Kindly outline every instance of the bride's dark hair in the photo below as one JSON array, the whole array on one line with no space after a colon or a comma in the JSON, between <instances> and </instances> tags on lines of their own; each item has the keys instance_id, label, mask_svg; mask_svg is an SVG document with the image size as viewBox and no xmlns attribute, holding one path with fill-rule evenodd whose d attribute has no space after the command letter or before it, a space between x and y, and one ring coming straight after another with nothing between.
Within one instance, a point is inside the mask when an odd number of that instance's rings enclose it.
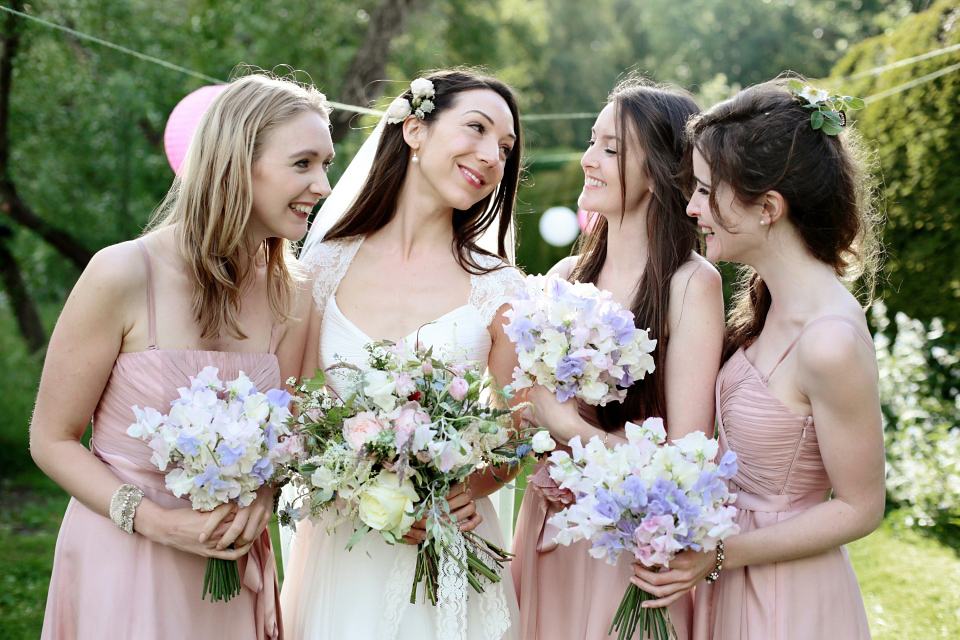
<instances>
[{"instance_id":1,"label":"bride's dark hair","mask_svg":"<svg viewBox=\"0 0 960 640\"><path fill-rule=\"evenodd\" d=\"M434 84L434 109L425 115L424 120L429 123L454 104L459 93L480 89L492 90L504 99L512 115L517 140L506 160L502 181L493 192L466 210L454 210L452 221L457 260L465 270L475 275L491 270L477 263L472 253L493 255L478 246L477 241L492 224L498 223L498 256L507 261L506 241L513 217L515 198L521 172L522 138L517 101L513 90L503 81L463 68L439 71L422 76ZM387 125L383 131L370 172L355 200L342 217L324 236L324 241L371 233L385 226L394 216L397 199L406 176L411 149L404 139L401 125ZM410 99L411 93L409 87L401 96Z\"/></svg>"},{"instance_id":2,"label":"bride's dark hair","mask_svg":"<svg viewBox=\"0 0 960 640\"><path fill-rule=\"evenodd\" d=\"M646 218L649 257L637 285L631 307L638 328L650 328L650 337L659 341L654 352L655 372L630 386L625 401L596 408L599 423L606 432L620 429L625 422L655 416L666 418L665 372L668 335L668 308L672 275L688 260L699 244L696 222L685 213L689 188L678 177L684 150L684 130L687 120L701 110L691 94L677 87L655 84L643 77L632 77L618 83L609 96L608 103L614 105L617 123L617 135L627 152L643 151L645 159L640 169L652 187ZM569 279L596 283L606 259L608 226L605 217L597 216L593 231L583 239L578 247L580 256ZM626 202L626 181L642 177L626 175L626 153L618 153L622 202Z\"/></svg>"}]
</instances>

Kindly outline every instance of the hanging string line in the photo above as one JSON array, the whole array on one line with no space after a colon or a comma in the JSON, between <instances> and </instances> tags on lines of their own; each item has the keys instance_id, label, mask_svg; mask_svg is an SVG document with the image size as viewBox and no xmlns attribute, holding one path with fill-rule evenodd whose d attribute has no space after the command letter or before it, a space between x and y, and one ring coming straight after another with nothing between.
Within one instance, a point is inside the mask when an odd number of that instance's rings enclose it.
<instances>
[{"instance_id":1,"label":"hanging string line","mask_svg":"<svg viewBox=\"0 0 960 640\"><path fill-rule=\"evenodd\" d=\"M176 65L167 61L119 45L37 17L0 5L0 10L34 21L67 33L75 37L91 41L101 45L181 73L216 84L227 84L224 80L216 78ZM335 108L358 113L381 116L384 112L376 110L327 100L329 104Z\"/></svg>"},{"instance_id":2,"label":"hanging string line","mask_svg":"<svg viewBox=\"0 0 960 640\"><path fill-rule=\"evenodd\" d=\"M960 70L960 63L944 68L911 81L880 92L864 99L868 104L907 90L935 79L955 71Z\"/></svg>"},{"instance_id":3,"label":"hanging string line","mask_svg":"<svg viewBox=\"0 0 960 640\"><path fill-rule=\"evenodd\" d=\"M873 75L879 75L887 71L905 66L927 59L955 51L960 50L960 43L954 45L915 56L871 69L846 76L837 79L838 82L846 82Z\"/></svg>"},{"instance_id":4,"label":"hanging string line","mask_svg":"<svg viewBox=\"0 0 960 640\"><path fill-rule=\"evenodd\" d=\"M91 41L101 45L181 73L216 84L225 84L224 80L209 76L171 63L166 61L31 15L0 5L1 10L67 33L75 37ZM951 46L932 51L837 79L838 82L844 82L872 75L878 75L892 69L898 68L960 49L960 43ZM960 63L958 63L865 98L866 103L874 102L917 86L960 69ZM561 114L538 114L521 116L521 121L530 122L595 118L599 114L581 112ZM336 102L328 101L335 108L367 115L382 116L384 111Z\"/></svg>"}]
</instances>

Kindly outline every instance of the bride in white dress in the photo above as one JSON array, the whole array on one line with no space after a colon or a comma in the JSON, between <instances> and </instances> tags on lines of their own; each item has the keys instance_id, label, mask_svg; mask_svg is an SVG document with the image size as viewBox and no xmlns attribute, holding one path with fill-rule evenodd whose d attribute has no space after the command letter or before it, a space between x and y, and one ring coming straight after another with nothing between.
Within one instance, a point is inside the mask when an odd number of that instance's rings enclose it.
<instances>
[{"instance_id":1,"label":"bride in white dress","mask_svg":"<svg viewBox=\"0 0 960 640\"><path fill-rule=\"evenodd\" d=\"M308 239L303 258L315 281L313 292L316 308L304 363L304 375L342 360L362 367L366 362L365 344L378 340L417 340L449 354L484 362L501 385L508 384L517 361L514 346L504 334L502 313L523 279L519 271L506 262L520 163L520 125L515 97L509 87L498 81L459 70L434 73L416 81L389 109L370 172L352 203L319 243L316 232ZM392 639L491 640L516 638L518 610L509 568L502 570L502 582L478 594L468 587L465 604L438 616L436 607L423 603L422 590L415 605L409 603L418 540L423 540L423 530L415 528L407 539L413 544L388 545L371 533L349 552L345 549L353 528L345 524L328 534L326 520L317 523L301 522L293 535L280 599L286 636L295 640ZM472 529L495 544L505 545L497 515L488 496L501 486L491 470L474 476L465 492L450 500L463 530ZM496 255L481 248L481 238L487 230L496 235ZM320 211L316 228L329 228ZM329 383L336 388L339 381L331 375Z\"/></svg>"}]
</instances>

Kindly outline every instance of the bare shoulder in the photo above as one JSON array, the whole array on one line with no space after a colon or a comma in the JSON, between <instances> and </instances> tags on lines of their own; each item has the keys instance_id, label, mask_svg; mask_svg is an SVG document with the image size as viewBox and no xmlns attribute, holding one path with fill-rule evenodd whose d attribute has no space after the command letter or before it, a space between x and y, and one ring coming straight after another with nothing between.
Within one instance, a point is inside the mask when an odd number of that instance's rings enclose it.
<instances>
[{"instance_id":1,"label":"bare shoulder","mask_svg":"<svg viewBox=\"0 0 960 640\"><path fill-rule=\"evenodd\" d=\"M142 252L134 241L128 241L106 247L98 251L88 263L76 285L74 291L103 300L126 300L130 294L141 292L147 287L147 268Z\"/></svg>"},{"instance_id":2,"label":"bare shoulder","mask_svg":"<svg viewBox=\"0 0 960 640\"><path fill-rule=\"evenodd\" d=\"M708 261L698 254L693 254L684 264L680 266L671 278L670 287L670 307L677 310L690 305L699 307L705 304L711 305L718 299L722 299L722 279L717 269Z\"/></svg>"},{"instance_id":3,"label":"bare shoulder","mask_svg":"<svg viewBox=\"0 0 960 640\"><path fill-rule=\"evenodd\" d=\"M706 293L720 290L722 286L722 277L714 265L698 254L694 254L680 266L671 278L671 285L672 293L681 293L685 291L701 292Z\"/></svg>"},{"instance_id":4,"label":"bare shoulder","mask_svg":"<svg viewBox=\"0 0 960 640\"><path fill-rule=\"evenodd\" d=\"M874 346L865 339L865 335L869 335L865 319L861 313L855 317L841 316L850 322L837 319L827 320L809 328L802 336L796 347L801 376L811 389L832 387L841 388L850 382L852 378L868 376L875 381L877 376L877 365Z\"/></svg>"}]
</instances>

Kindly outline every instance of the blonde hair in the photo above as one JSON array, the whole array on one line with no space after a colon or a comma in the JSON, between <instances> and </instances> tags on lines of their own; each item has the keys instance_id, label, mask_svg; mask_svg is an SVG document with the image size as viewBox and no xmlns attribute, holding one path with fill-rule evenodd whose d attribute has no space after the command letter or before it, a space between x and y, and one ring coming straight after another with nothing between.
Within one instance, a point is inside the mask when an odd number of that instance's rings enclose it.
<instances>
[{"instance_id":1,"label":"blonde hair","mask_svg":"<svg viewBox=\"0 0 960 640\"><path fill-rule=\"evenodd\" d=\"M313 86L260 70L233 79L212 102L201 118L187 152L179 175L153 217L146 232L174 225L178 249L194 277L192 308L204 339L216 338L223 330L236 339L246 339L237 320L243 289L251 269L253 256L247 254L244 240L253 202L252 167L262 154L265 143L275 129L290 118L308 110L318 113L329 123L330 108L324 95ZM287 239L274 237L264 240L263 247L266 260L268 300L273 315L282 321L289 321L299 275L291 244Z\"/></svg>"}]
</instances>

